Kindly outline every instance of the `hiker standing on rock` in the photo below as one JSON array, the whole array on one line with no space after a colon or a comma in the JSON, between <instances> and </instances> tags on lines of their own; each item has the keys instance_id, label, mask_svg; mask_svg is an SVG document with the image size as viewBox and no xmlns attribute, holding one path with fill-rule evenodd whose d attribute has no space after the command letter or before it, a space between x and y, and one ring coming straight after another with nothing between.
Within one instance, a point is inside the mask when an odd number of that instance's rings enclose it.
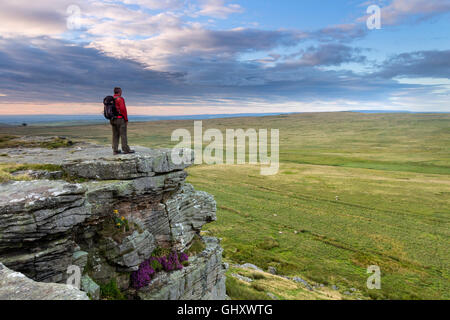
<instances>
[{"instance_id":1,"label":"hiker standing on rock","mask_svg":"<svg viewBox=\"0 0 450 320\"><path fill-rule=\"evenodd\" d=\"M118 87L114 89L114 97L106 97L104 101L105 107L105 117L110 120L112 128L113 133L112 144L114 156L123 153L124 154L129 154L136 153L128 147L127 131L128 119L127 110L124 98L122 96L122 89ZM119 143L121 139L122 151L118 150Z\"/></svg>"}]
</instances>

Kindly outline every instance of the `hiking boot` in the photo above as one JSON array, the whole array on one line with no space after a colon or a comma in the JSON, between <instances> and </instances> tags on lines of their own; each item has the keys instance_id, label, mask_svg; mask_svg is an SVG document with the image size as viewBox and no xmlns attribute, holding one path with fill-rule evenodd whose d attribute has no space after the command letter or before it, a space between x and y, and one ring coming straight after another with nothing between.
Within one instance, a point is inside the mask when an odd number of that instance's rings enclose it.
<instances>
[{"instance_id":1,"label":"hiking boot","mask_svg":"<svg viewBox=\"0 0 450 320\"><path fill-rule=\"evenodd\" d=\"M133 154L137 153L133 150L129 150L129 151L123 153L126 154Z\"/></svg>"},{"instance_id":2,"label":"hiking boot","mask_svg":"<svg viewBox=\"0 0 450 320\"><path fill-rule=\"evenodd\" d=\"M114 155L118 155L122 153L122 151L114 151L113 153Z\"/></svg>"}]
</instances>

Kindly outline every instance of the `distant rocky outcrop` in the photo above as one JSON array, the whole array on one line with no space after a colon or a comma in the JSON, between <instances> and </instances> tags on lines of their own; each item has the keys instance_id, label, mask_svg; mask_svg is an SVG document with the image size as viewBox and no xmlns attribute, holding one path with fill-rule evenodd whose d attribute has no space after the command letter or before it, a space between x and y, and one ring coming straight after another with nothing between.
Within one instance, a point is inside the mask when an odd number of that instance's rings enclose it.
<instances>
[{"instance_id":1,"label":"distant rocky outcrop","mask_svg":"<svg viewBox=\"0 0 450 320\"><path fill-rule=\"evenodd\" d=\"M98 291L97 285L107 285L112 279L129 298L144 299L226 299L225 281L221 247L217 239L200 237L201 229L205 224L216 220L216 203L211 195L198 191L185 182L187 165L176 165L171 160L171 149L156 150L140 147L136 147L137 154L113 156L110 148L87 143L68 144L61 148L19 147L1 150L9 157L1 157L0 162L51 165L51 170L27 170L28 177L38 180L22 181L11 181L0 184L0 262L10 269L22 273L35 281L50 283L65 283L69 275L67 271L70 266L78 266L82 272L85 291ZM192 256L184 269L172 272L160 271L148 286L137 290L130 287L130 274L138 269L140 264L147 259L157 250L188 251L194 241L201 241L205 250ZM15 298L39 298L40 296L18 294ZM179 150L192 158L194 153L190 150ZM124 222L123 227L115 225L116 218ZM31 286L30 282L24 280L19 286ZM71 298L70 294L63 297Z\"/></svg>"}]
</instances>

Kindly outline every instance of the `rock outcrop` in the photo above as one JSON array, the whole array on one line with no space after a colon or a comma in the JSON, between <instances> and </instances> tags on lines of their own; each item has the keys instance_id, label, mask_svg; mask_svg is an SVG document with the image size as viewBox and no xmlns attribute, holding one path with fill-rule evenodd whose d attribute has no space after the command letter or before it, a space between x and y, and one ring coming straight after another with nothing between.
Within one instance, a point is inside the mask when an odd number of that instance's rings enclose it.
<instances>
[{"instance_id":1,"label":"rock outcrop","mask_svg":"<svg viewBox=\"0 0 450 320\"><path fill-rule=\"evenodd\" d=\"M150 285L138 292L138 296L144 300L198 300L202 299L213 300L220 300L225 298L225 278L223 275L222 252L223 252L217 239L205 237L206 249L200 254L190 260L190 265L182 270L169 273L163 272L157 275Z\"/></svg>"},{"instance_id":2,"label":"rock outcrop","mask_svg":"<svg viewBox=\"0 0 450 320\"><path fill-rule=\"evenodd\" d=\"M216 204L212 195L197 191L186 182L185 164L177 165L171 161L171 150L154 150L141 147L136 148L137 154L113 156L110 148L85 143L52 150L41 148L24 148L2 149L8 156L0 161L27 164L51 164L51 170L28 171L30 177L44 180L12 181L0 184L0 262L7 267L36 281L50 283L65 283L69 275L67 271L70 266L79 266L83 277L83 285L93 298L98 290L96 284L105 285L114 280L128 296L140 299L225 299L224 270L222 264L222 250L218 241L210 238L202 239L199 234L203 225L216 220ZM130 289L130 273L136 271L141 263L150 257L157 248L185 252L189 250L194 240L204 242L205 250L189 259L189 267L170 273L160 272L148 287L137 290ZM193 158L192 150L179 150L189 157Z\"/></svg>"},{"instance_id":3,"label":"rock outcrop","mask_svg":"<svg viewBox=\"0 0 450 320\"><path fill-rule=\"evenodd\" d=\"M36 282L28 278L21 273L10 270L0 263L0 300L89 300L89 299L86 293L75 288L64 284L52 284Z\"/></svg>"}]
</instances>

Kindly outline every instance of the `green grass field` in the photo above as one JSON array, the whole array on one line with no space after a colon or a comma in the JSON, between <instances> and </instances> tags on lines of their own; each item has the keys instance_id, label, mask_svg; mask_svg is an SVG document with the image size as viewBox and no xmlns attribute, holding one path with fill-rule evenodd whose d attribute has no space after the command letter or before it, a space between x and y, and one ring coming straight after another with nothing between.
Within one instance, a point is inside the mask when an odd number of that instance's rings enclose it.
<instances>
[{"instance_id":1,"label":"green grass field","mask_svg":"<svg viewBox=\"0 0 450 320\"><path fill-rule=\"evenodd\" d=\"M280 128L280 173L275 176L260 176L260 166L196 165L189 169L189 180L197 189L209 192L215 196L218 204L218 221L205 228L209 234L222 238L226 261L233 263L253 263L265 269L273 265L283 275L297 275L314 282L338 286L341 292L355 287L364 297L380 299L450 299L450 114L368 114L346 113L314 113L257 118L218 119L203 121L204 129L249 128ZM151 147L169 147L175 145L170 140L171 131L180 128L193 129L193 121L163 121L130 124L130 143ZM106 144L110 142L110 127L106 125L55 127L0 128L0 134L64 135L74 139L89 140ZM382 274L382 290L368 290L366 286L368 265L380 265ZM246 296L232 295L236 299L252 296L249 288L245 288ZM239 285L232 280L233 289ZM296 297L286 292L285 297Z\"/></svg>"}]
</instances>

